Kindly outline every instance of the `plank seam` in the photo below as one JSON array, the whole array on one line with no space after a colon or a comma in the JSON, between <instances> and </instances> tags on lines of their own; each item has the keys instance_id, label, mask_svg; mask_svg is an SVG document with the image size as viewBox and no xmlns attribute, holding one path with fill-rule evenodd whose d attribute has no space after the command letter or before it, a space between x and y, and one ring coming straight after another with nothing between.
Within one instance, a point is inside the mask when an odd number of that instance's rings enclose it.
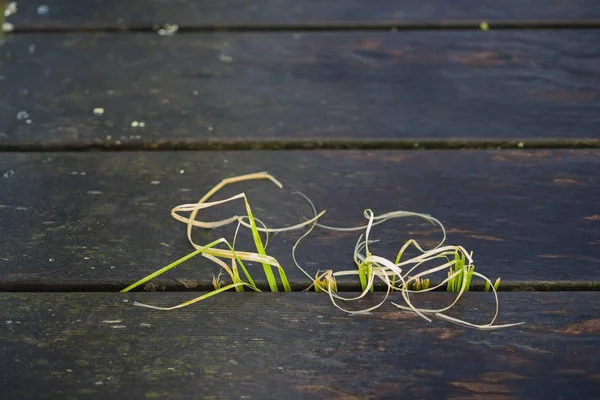
<instances>
[{"instance_id":1,"label":"plank seam","mask_svg":"<svg viewBox=\"0 0 600 400\"><path fill-rule=\"evenodd\" d=\"M591 29L600 28L600 19L555 21L551 20L495 21L482 20L450 21L418 21L414 22L402 21L364 23L329 22L265 24L214 24L178 25L178 34L193 33L232 32L257 32L316 31L409 31L432 30L472 30L481 31L484 26L484 30L524 30ZM147 32L155 33L161 27L157 25L142 25L138 26L132 25L66 26L21 26L15 25L10 33L17 34L62 33L114 33Z\"/></svg>"},{"instance_id":2,"label":"plank seam","mask_svg":"<svg viewBox=\"0 0 600 400\"><path fill-rule=\"evenodd\" d=\"M0 152L74 152L97 151L109 152L130 151L176 151L271 150L422 150L484 150L493 149L497 150L508 149L596 149L600 148L600 139L564 139L532 140L490 140L452 139L446 140L424 139L334 139L288 140L266 139L217 139L193 140L124 141L119 144L111 143L84 141L62 141L64 142L0 144Z\"/></svg>"},{"instance_id":3,"label":"plank seam","mask_svg":"<svg viewBox=\"0 0 600 400\"><path fill-rule=\"evenodd\" d=\"M51 292L118 292L129 283L87 283L83 284L30 282L16 283L0 282L0 292L38 292L42 293ZM548 292L581 291L600 291L600 281L577 282L567 281L516 281L506 282L502 281L499 292ZM193 288L187 288L180 284L169 281L161 281L151 286L152 290L136 289L131 292L155 291L160 292L205 292L213 290L212 284L205 282L200 282ZM337 282L339 292L361 292L360 284L349 282ZM303 292L309 284L291 283L292 292ZM268 283L257 283L257 287L265 293L270 293ZM484 284L472 284L471 291L484 292ZM384 292L387 288L381 284L375 284L375 291ZM433 291L438 292L445 292L444 287ZM433 287L440 282L432 282Z\"/></svg>"}]
</instances>

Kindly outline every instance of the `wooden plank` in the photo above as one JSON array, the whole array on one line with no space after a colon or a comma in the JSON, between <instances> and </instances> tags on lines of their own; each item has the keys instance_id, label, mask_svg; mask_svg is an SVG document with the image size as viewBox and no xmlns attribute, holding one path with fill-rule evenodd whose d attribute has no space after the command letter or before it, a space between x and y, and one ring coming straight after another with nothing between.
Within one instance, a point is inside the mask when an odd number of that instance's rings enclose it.
<instances>
[{"instance_id":1,"label":"wooden plank","mask_svg":"<svg viewBox=\"0 0 600 400\"><path fill-rule=\"evenodd\" d=\"M110 146L175 143L200 143L214 147L239 140L255 142L258 147L263 140L303 140L307 142L359 140L488 140L599 139L600 109L600 58L594 48L600 38L600 30L581 31L474 32L336 33L232 33L181 35L167 38L142 34L17 35L7 38L0 66L3 88L0 94L0 145L47 147L60 144ZM102 116L93 115L96 107L105 110ZM145 127L132 127L135 122L144 121Z\"/></svg>"},{"instance_id":2,"label":"wooden plank","mask_svg":"<svg viewBox=\"0 0 600 400\"><path fill-rule=\"evenodd\" d=\"M395 210L407 210L432 214L447 226L449 244L459 244L474 252L477 269L493 278L501 275L504 287L522 289L559 287L597 288L600 275L598 252L600 239L598 171L600 167L600 151L376 151L288 151L100 153L4 153L0 159L0 188L2 195L0 214L1 289L6 290L117 290L192 251L183 225L170 217L170 209L180 204L195 202L223 178L266 170L286 184L284 191L266 183L246 183L228 187L214 199L246 192L256 215L272 227L292 225L311 215L310 207L293 191L301 191L312 199L318 209L328 210L321 222L336 226L356 226L363 223L363 209L370 208L379 214ZM353 269L352 252L359 233L332 233L318 229L298 247L297 259L313 275L320 269ZM371 251L393 259L403 242L413 237L430 248L441 238L440 232L417 219L391 221L373 230L374 237L382 241L372 245ZM209 287L215 270L207 260L193 260L171 271L147 290L166 287L199 289ZM301 232L272 237L268 251L279 260L298 289L308 287L308 280L292 265L291 248ZM244 212L241 203L204 213L205 220L215 220ZM207 243L220 237L233 238L233 227L213 232L196 232L196 242ZM240 238L238 249L251 249L248 235ZM260 266L255 266L258 276L264 275Z\"/></svg>"},{"instance_id":3,"label":"wooden plank","mask_svg":"<svg viewBox=\"0 0 600 400\"><path fill-rule=\"evenodd\" d=\"M171 1L159 0L129 1L107 0L100 2L83 2L71 0L44 0L47 9L40 9L40 3L32 0L20 0L18 4L18 12L10 17L17 28L38 28L42 27L67 28L96 27L137 27L168 23L193 26L212 25L258 25L296 24L300 25L373 22L395 23L416 22L435 24L456 20L522 21L539 20L584 20L600 18L600 8L595 0L578 0L566 2L559 0L531 0L526 3L518 0L487 0L474 2L465 0L449 2L442 0L410 1L378 0L368 2L357 0L281 0L277 1L263 0Z\"/></svg>"},{"instance_id":4,"label":"wooden plank","mask_svg":"<svg viewBox=\"0 0 600 400\"><path fill-rule=\"evenodd\" d=\"M492 332L481 332L437 321L430 324L410 314L396 311L391 305L370 315L348 316L333 307L326 296L321 294L229 294L174 312L163 312L133 307L132 300L165 305L177 303L189 297L181 294L5 294L1 295L0 347L4 351L0 368L0 394L11 399L48 398L181 398L286 398L290 399L323 398L397 398L398 393L424 399L455 398L597 398L600 394L600 356L600 312L590 305L600 302L599 293L507 293L502 295L502 322L527 321L523 326ZM481 315L483 321L491 311L489 296L473 292L457 305L454 315L465 316ZM429 295L427 303L438 305L451 299L447 294ZM374 304L376 299L370 298L361 305Z\"/></svg>"}]
</instances>

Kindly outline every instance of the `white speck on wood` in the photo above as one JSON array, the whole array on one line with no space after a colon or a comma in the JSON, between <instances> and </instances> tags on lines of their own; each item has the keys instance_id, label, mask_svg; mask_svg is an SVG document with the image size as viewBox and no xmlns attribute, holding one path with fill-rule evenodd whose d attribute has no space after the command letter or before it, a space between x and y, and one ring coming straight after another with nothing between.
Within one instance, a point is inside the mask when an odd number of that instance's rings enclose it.
<instances>
[{"instance_id":1,"label":"white speck on wood","mask_svg":"<svg viewBox=\"0 0 600 400\"><path fill-rule=\"evenodd\" d=\"M49 11L49 6L45 5L40 5L39 7L38 5L37 11L39 15L47 15Z\"/></svg>"},{"instance_id":2,"label":"white speck on wood","mask_svg":"<svg viewBox=\"0 0 600 400\"><path fill-rule=\"evenodd\" d=\"M178 32L179 26L176 24L172 24L166 23L163 27L158 30L157 33L161 36L171 36Z\"/></svg>"}]
</instances>

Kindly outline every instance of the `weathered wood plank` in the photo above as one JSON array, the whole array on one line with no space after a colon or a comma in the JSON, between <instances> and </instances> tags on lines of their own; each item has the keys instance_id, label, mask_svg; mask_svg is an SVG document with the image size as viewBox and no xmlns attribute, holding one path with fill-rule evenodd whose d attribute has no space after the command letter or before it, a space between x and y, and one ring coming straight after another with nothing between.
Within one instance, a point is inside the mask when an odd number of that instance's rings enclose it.
<instances>
[{"instance_id":1,"label":"weathered wood plank","mask_svg":"<svg viewBox=\"0 0 600 400\"><path fill-rule=\"evenodd\" d=\"M282 191L267 183L241 184L227 188L214 199L246 192L256 215L272 227L292 225L311 215L310 207L292 191L300 190L312 199L318 208L327 210L322 223L338 226L355 226L364 222L363 209L372 208L377 214L400 209L432 214L443 222L448 230L449 243L460 244L473 251L478 270L493 278L500 276L506 282L536 281L538 289L547 281L567 281L581 286L600 281L600 218L599 151L426 151L317 151L297 152L289 151L106 153L4 153L0 159L0 192L2 196L0 212L0 262L1 266L0 287L6 290L72 290L88 288L117 290L192 251L185 234L185 226L170 217L170 209L180 204L194 202L223 178L267 169L287 186ZM318 230L298 247L298 261L312 274L324 269L353 268L352 252L359 233L339 234ZM442 236L430 225L413 219L392 221L374 229L373 236L382 240L371 247L373 252L392 258L404 242L412 237L431 248ZM194 260L168 273L157 286L207 288L215 271L207 260ZM305 288L309 282L292 264L290 249L301 232L272 237L268 252L279 259L297 288ZM244 212L242 203L204 213L205 220L215 220ZM234 227L212 232L195 232L198 243L207 243L220 237L232 238ZM237 249L251 248L246 235ZM256 274L264 275L259 265Z\"/></svg>"},{"instance_id":2,"label":"weathered wood plank","mask_svg":"<svg viewBox=\"0 0 600 400\"><path fill-rule=\"evenodd\" d=\"M0 62L3 89L0 93L0 145L105 144L115 146L138 143L199 142L213 145L238 139L249 141L298 139L307 141L361 139L451 140L456 139L488 140L599 139L600 109L600 56L596 45L600 39L600 30L562 32L545 31L473 33L469 32L351 33L307 33L197 34L162 37L139 34L18 35L7 38ZM102 107L104 114L96 117L92 110ZM144 122L144 127L131 127L136 122Z\"/></svg>"},{"instance_id":3,"label":"weathered wood plank","mask_svg":"<svg viewBox=\"0 0 600 400\"><path fill-rule=\"evenodd\" d=\"M44 0L47 9L40 9L40 3L32 0L20 0L18 4L18 12L9 18L19 28L59 27L64 28L99 27L140 27L168 23L192 26L246 24L255 25L335 23L388 22L421 22L437 24L452 20L510 20L514 21L547 20L583 20L600 18L600 8L595 0L564 1L560 0L531 0L526 2L515 0L498 1L494 0L472 1L464 0L448 2L443 0L410 1L379 0L371 1L349 0L281 0L277 1L263 0L226 0L200 1L180 0L176 1L158 0L131 1L107 0L99 2L85 2L70 0Z\"/></svg>"},{"instance_id":4,"label":"weathered wood plank","mask_svg":"<svg viewBox=\"0 0 600 400\"><path fill-rule=\"evenodd\" d=\"M597 398L600 394L600 356L600 312L590 305L600 302L599 293L506 293L501 296L502 308L501 322L527 321L523 326L492 332L480 332L437 321L430 324L410 314L396 311L391 305L370 315L348 316L333 307L325 294L226 294L175 312L162 312L134 307L132 301L169 305L188 299L190 294L14 294L0 294L0 346L3 356L0 362L0 394L6 399L71 398L179 398L183 399L212 398L397 398L399 393L425 399L454 398ZM465 317L480 315L482 322L492 310L489 296L473 292L456 306L454 315ZM445 294L426 296L430 304L441 305L451 298ZM375 304L375 295L360 304Z\"/></svg>"}]
</instances>

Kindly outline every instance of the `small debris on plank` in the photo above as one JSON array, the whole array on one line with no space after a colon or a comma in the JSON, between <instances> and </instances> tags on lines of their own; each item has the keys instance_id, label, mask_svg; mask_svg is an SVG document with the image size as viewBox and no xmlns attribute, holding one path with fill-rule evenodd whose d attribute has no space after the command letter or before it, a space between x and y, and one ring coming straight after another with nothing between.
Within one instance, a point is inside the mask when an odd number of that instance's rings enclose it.
<instances>
[{"instance_id":1,"label":"small debris on plank","mask_svg":"<svg viewBox=\"0 0 600 400\"><path fill-rule=\"evenodd\" d=\"M37 11L39 15L47 15L49 11L49 7L46 5L40 5L39 7L38 5Z\"/></svg>"},{"instance_id":2,"label":"small debris on plank","mask_svg":"<svg viewBox=\"0 0 600 400\"><path fill-rule=\"evenodd\" d=\"M8 17L16 13L17 11L17 3L15 2L9 2L6 6L4 13L5 17Z\"/></svg>"},{"instance_id":3,"label":"small debris on plank","mask_svg":"<svg viewBox=\"0 0 600 400\"><path fill-rule=\"evenodd\" d=\"M27 120L29 117L29 115L27 111L19 111L18 113L17 111L16 118L19 120Z\"/></svg>"},{"instance_id":4,"label":"small debris on plank","mask_svg":"<svg viewBox=\"0 0 600 400\"><path fill-rule=\"evenodd\" d=\"M176 24L171 24L167 23L161 28L157 31L160 36L171 36L178 32L179 26Z\"/></svg>"}]
</instances>

